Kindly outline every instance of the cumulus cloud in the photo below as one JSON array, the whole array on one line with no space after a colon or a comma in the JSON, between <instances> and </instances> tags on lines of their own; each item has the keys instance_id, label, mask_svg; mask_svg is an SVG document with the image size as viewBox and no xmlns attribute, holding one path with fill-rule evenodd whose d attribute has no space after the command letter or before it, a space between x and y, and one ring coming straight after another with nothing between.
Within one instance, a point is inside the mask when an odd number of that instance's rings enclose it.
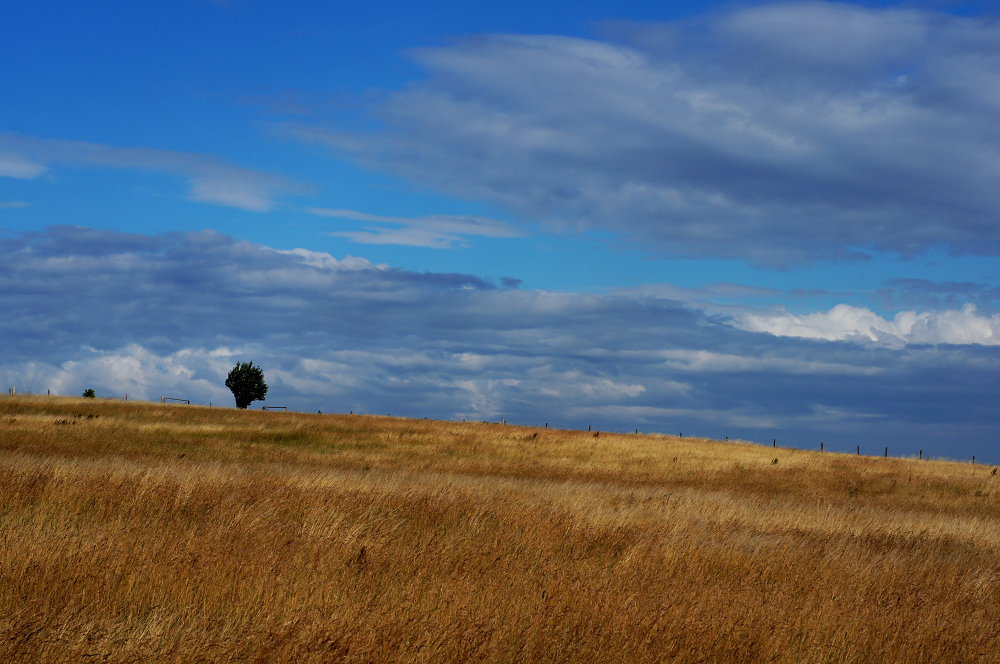
<instances>
[{"instance_id":1,"label":"cumulus cloud","mask_svg":"<svg viewBox=\"0 0 1000 664\"><path fill-rule=\"evenodd\" d=\"M782 312L769 314L745 314L739 317L736 325L746 330L770 333L777 336L868 342L899 348L908 344L967 344L1000 345L1000 314L985 316L979 314L974 304L966 303L961 309L923 312L911 311L899 311L891 320L887 320L867 308L840 303L828 311L799 315Z\"/></svg>"},{"instance_id":2,"label":"cumulus cloud","mask_svg":"<svg viewBox=\"0 0 1000 664\"><path fill-rule=\"evenodd\" d=\"M392 94L372 109L381 126L372 132L346 132L315 125L287 124L277 130L303 141L324 145L369 165L440 190L500 204L520 219L544 222L550 229L606 229L640 241L663 255L722 256L775 266L818 260L863 261L873 250L915 254L940 245L961 253L996 255L1000 250L1000 72L1000 24L988 18L969 18L901 8L871 9L845 4L810 2L735 7L692 20L664 24L608 23L603 41L552 36L494 35L470 38L451 46L415 50L413 56L428 76Z\"/></svg>"},{"instance_id":3,"label":"cumulus cloud","mask_svg":"<svg viewBox=\"0 0 1000 664\"><path fill-rule=\"evenodd\" d=\"M125 148L75 141L45 139L9 134L0 134L0 176L28 179L37 178L56 166L116 168L170 174L185 178L189 184L188 198L193 201L220 205L258 212L266 212L274 206L276 197L282 194L302 192L302 188L282 176L241 168L211 156L198 154L140 148Z\"/></svg>"},{"instance_id":4,"label":"cumulus cloud","mask_svg":"<svg viewBox=\"0 0 1000 664\"><path fill-rule=\"evenodd\" d=\"M112 351L104 351L92 348L81 348L72 360L54 363L41 359L15 364L0 366L0 373L11 383L18 382L22 385L43 385L54 394L80 394L84 389L100 387L99 396L120 398L125 395L138 400L158 400L162 397L182 394L184 398L203 403L230 404L232 395L219 380L224 380L233 363L228 360L241 349L183 349L164 355L159 355L138 344L130 344Z\"/></svg>"},{"instance_id":5,"label":"cumulus cloud","mask_svg":"<svg viewBox=\"0 0 1000 664\"><path fill-rule=\"evenodd\" d=\"M351 210L321 208L307 208L307 212L319 216L369 222L374 222L379 225L367 226L361 231L335 231L327 234L337 237L344 237L360 244L387 244L445 249L471 246L465 238L472 236L502 238L520 237L525 234L512 224L498 220L470 215L432 215L414 218L372 215Z\"/></svg>"},{"instance_id":6,"label":"cumulus cloud","mask_svg":"<svg viewBox=\"0 0 1000 664\"><path fill-rule=\"evenodd\" d=\"M669 298L638 292L606 295L510 290L473 275L419 273L304 249L280 251L210 232L148 236L66 226L0 238L0 338L4 339L0 381L24 391L77 394L90 387L102 394L157 399L163 395L192 399L199 403L232 404L223 384L227 370L238 360L262 364L271 387L267 402L302 410L353 411L423 417L484 419L612 430L647 430L771 440L808 445L818 436L834 449L838 439L852 449L859 439L900 446L915 445L956 456L978 444L1000 416L997 382L999 348L975 343L933 346L920 343L888 347L738 330L739 319L706 313ZM919 342L919 334L944 334L944 317L935 325L917 318L894 323ZM956 312L957 321L982 316L970 309Z\"/></svg>"}]
</instances>

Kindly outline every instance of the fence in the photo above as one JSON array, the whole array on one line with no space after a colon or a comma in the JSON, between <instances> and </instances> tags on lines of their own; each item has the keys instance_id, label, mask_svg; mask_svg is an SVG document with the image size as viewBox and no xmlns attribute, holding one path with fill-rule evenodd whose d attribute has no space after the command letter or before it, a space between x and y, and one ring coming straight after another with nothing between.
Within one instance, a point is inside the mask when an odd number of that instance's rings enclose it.
<instances>
[{"instance_id":1,"label":"fence","mask_svg":"<svg viewBox=\"0 0 1000 664\"><path fill-rule=\"evenodd\" d=\"M279 410L288 412L287 411L287 407L283 406L264 406L261 408L265 411L275 411Z\"/></svg>"},{"instance_id":2,"label":"fence","mask_svg":"<svg viewBox=\"0 0 1000 664\"><path fill-rule=\"evenodd\" d=\"M184 404L190 405L190 400L177 398L173 398L161 396L161 403L165 403L168 401L186 403Z\"/></svg>"}]
</instances>

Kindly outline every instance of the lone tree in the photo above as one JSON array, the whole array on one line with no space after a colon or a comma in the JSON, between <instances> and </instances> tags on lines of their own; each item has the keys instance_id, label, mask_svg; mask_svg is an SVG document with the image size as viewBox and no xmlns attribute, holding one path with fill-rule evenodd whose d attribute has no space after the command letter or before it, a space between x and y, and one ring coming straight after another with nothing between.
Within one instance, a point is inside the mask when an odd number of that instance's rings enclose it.
<instances>
[{"instance_id":1,"label":"lone tree","mask_svg":"<svg viewBox=\"0 0 1000 664\"><path fill-rule=\"evenodd\" d=\"M237 408L246 409L252 401L259 400L263 401L268 390L268 386L264 381L264 376L262 370L251 363L238 363L229 373L225 384L233 393Z\"/></svg>"},{"instance_id":2,"label":"lone tree","mask_svg":"<svg viewBox=\"0 0 1000 664\"><path fill-rule=\"evenodd\" d=\"M94 389L87 389L83 392L82 396L86 398L96 398L96 393Z\"/></svg>"}]
</instances>

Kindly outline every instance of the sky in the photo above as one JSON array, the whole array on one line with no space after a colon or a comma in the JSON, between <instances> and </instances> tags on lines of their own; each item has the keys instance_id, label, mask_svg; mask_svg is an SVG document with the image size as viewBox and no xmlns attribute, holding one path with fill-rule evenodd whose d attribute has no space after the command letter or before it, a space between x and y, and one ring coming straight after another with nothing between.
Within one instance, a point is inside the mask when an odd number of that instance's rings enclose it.
<instances>
[{"instance_id":1,"label":"sky","mask_svg":"<svg viewBox=\"0 0 1000 664\"><path fill-rule=\"evenodd\" d=\"M260 364L270 387L266 403L303 411L345 412L708 436L840 451L1000 461L1000 12L995 2L467 2L276 3L263 0L69 3L43 1L0 4L0 380L16 390L158 400L162 395L232 406L224 377L238 360Z\"/></svg>"}]
</instances>

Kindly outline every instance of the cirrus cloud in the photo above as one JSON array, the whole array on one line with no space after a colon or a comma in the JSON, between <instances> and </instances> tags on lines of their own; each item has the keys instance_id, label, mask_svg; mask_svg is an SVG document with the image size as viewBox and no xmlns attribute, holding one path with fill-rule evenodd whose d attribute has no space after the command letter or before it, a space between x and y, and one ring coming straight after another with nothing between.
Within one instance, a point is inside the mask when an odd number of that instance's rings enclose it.
<instances>
[{"instance_id":1,"label":"cirrus cloud","mask_svg":"<svg viewBox=\"0 0 1000 664\"><path fill-rule=\"evenodd\" d=\"M416 218L375 215L349 210L312 207L305 210L310 214L330 218L336 218L375 223L359 231L334 231L327 234L336 237L343 237L360 244L387 244L445 249L470 246L467 236L507 238L524 236L523 232L513 225L499 220L469 215L432 215Z\"/></svg>"},{"instance_id":2,"label":"cirrus cloud","mask_svg":"<svg viewBox=\"0 0 1000 664\"><path fill-rule=\"evenodd\" d=\"M186 178L189 185L188 200L231 207L256 212L267 212L273 208L277 197L282 194L303 193L307 190L282 176L238 167L215 157L199 154L141 148L124 148L77 141L46 139L10 134L0 134L0 176L31 180L41 176L55 166L117 168L170 174Z\"/></svg>"}]
</instances>

